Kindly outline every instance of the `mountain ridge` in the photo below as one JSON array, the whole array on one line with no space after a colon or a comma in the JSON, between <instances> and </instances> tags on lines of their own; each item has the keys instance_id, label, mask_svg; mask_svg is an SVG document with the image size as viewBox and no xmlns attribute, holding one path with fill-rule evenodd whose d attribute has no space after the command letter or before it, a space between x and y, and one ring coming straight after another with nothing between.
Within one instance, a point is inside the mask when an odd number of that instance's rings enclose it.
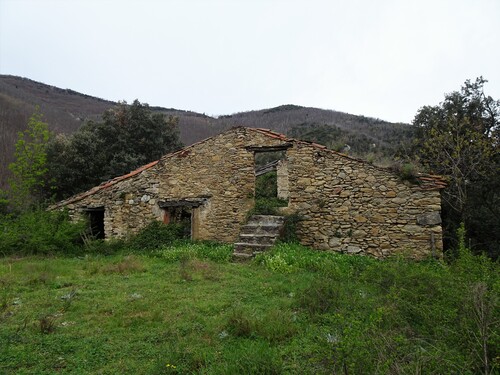
<instances>
[{"instance_id":1,"label":"mountain ridge","mask_svg":"<svg viewBox=\"0 0 500 375\"><path fill-rule=\"evenodd\" d=\"M158 106L149 106L152 111L179 117L179 129L182 142L187 145L217 134L234 126L260 127L265 128L298 138L303 138L325 144L329 147L338 147L338 144L351 140L363 139L362 143L379 145L387 148L394 139L407 138L409 128L408 124L392 123L371 117L359 116L333 110L328 110L291 104L285 104L275 107L241 112L213 117L192 111ZM55 133L73 134L86 120L98 121L106 110L115 106L116 102L85 94L69 89L64 89L27 78L10 75L0 75L0 133L2 137L0 144L0 188L5 188L8 174L7 165L13 161L14 146L18 132L23 131L36 106L40 106L40 111L49 125L49 129ZM385 137L392 132L396 137ZM388 143L384 138L391 139Z\"/></svg>"}]
</instances>

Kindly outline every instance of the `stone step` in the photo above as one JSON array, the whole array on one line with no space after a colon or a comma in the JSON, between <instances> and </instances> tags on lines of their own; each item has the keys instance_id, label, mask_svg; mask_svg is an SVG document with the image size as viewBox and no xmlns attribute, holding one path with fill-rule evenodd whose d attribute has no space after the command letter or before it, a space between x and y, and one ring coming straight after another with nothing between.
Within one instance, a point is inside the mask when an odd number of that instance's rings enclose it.
<instances>
[{"instance_id":1,"label":"stone step","mask_svg":"<svg viewBox=\"0 0 500 375\"><path fill-rule=\"evenodd\" d=\"M243 226L242 227L240 233L243 234L272 234L279 233L279 232L282 227L282 225L274 224L258 224L254 223L252 224L247 224Z\"/></svg>"},{"instance_id":2,"label":"stone step","mask_svg":"<svg viewBox=\"0 0 500 375\"><path fill-rule=\"evenodd\" d=\"M241 242L255 244L271 245L274 244L279 236L279 233L275 233L271 234L267 233L266 234L246 233L241 233L239 238Z\"/></svg>"},{"instance_id":3,"label":"stone step","mask_svg":"<svg viewBox=\"0 0 500 375\"><path fill-rule=\"evenodd\" d=\"M265 251L272 247L280 235L280 232L284 224L284 217L272 215L253 215L248 221L246 225L242 226L240 233L239 242L234 244L233 259L238 260L242 260L251 258L257 254Z\"/></svg>"},{"instance_id":4,"label":"stone step","mask_svg":"<svg viewBox=\"0 0 500 375\"><path fill-rule=\"evenodd\" d=\"M260 252L264 251L268 249L273 246L270 244L259 244L251 243L239 242L234 244L234 252L237 253L243 253L247 254L252 255L256 252Z\"/></svg>"}]
</instances>

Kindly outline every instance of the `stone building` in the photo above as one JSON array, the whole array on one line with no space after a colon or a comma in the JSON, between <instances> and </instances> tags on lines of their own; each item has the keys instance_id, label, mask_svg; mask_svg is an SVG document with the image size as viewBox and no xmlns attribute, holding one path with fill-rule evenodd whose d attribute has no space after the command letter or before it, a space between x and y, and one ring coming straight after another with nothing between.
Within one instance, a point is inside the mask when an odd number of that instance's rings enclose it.
<instances>
[{"instance_id":1,"label":"stone building","mask_svg":"<svg viewBox=\"0 0 500 375\"><path fill-rule=\"evenodd\" d=\"M281 152L283 156L277 165L278 197L288 200L288 206L282 209L287 213L298 213L302 218L296 231L302 244L318 249L364 254L383 257L400 253L420 258L430 255L440 256L442 248L440 191L446 184L437 176L419 176L415 182L402 181L398 175L391 171L328 149L321 145L292 139L265 129L237 127L226 132L199 142L142 167L126 175L115 178L85 192L58 203L52 209L66 208L74 219L87 215L104 238L125 237L138 231L153 220L168 222L178 220L189 220L192 239L212 240L230 243L235 241L250 209L254 206L255 184L255 155L263 153Z\"/></svg>"}]
</instances>

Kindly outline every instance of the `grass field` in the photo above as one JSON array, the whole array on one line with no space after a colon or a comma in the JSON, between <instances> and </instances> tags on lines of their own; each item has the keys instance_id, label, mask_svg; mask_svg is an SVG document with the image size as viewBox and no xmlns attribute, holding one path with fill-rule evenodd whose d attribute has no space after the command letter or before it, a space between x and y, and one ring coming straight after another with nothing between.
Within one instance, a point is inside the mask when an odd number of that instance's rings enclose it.
<instances>
[{"instance_id":1,"label":"grass field","mask_svg":"<svg viewBox=\"0 0 500 375\"><path fill-rule=\"evenodd\" d=\"M145 255L124 252L110 256L94 255L75 257L8 257L0 259L0 374L33 374L73 373L82 374L333 374L389 374L494 373L499 367L498 296L500 289L497 265L483 258L467 258L450 265L435 261L417 263L401 259L378 261L370 258L315 252L297 245L281 244L268 254L246 264L230 263L231 247L224 245L186 243L163 248Z\"/></svg>"}]
</instances>

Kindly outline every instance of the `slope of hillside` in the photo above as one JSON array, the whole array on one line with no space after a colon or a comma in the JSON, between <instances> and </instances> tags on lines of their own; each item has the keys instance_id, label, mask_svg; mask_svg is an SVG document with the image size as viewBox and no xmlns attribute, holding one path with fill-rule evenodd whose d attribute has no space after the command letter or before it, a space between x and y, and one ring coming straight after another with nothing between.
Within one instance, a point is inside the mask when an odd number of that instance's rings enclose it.
<instances>
[{"instance_id":1,"label":"slope of hillside","mask_svg":"<svg viewBox=\"0 0 500 375\"><path fill-rule=\"evenodd\" d=\"M8 175L7 165L13 160L14 145L17 139L17 134L25 129L29 118L35 110L35 106L39 106L45 120L49 125L50 130L56 133L73 133L87 120L99 120L104 111L114 106L116 103L76 92L69 89L63 89L48 85L25 78L0 74L0 188L5 188ZM151 109L170 115L179 116L180 124L181 138L184 144L189 144L218 133L218 129L215 129L209 117L193 112L157 107Z\"/></svg>"},{"instance_id":2,"label":"slope of hillside","mask_svg":"<svg viewBox=\"0 0 500 375\"><path fill-rule=\"evenodd\" d=\"M243 126L268 128L294 137L319 142L333 148L346 144L358 145L352 149L359 155L363 155L375 148L389 155L401 141L409 139L413 133L411 127L405 124L395 124L376 119L336 111L290 105L284 105L274 108L237 113L216 118L190 111L159 107L151 107L152 110L179 117L179 128L182 142L187 145L219 133L233 126ZM28 119L34 111L36 105L40 106L40 110L50 129L56 133L74 133L85 120L98 120L104 111L114 106L114 102L79 93L69 89L62 89L25 78L6 75L0 75L0 166L0 188L5 188L8 174L7 166L12 160L17 133L25 129Z\"/></svg>"}]
</instances>

